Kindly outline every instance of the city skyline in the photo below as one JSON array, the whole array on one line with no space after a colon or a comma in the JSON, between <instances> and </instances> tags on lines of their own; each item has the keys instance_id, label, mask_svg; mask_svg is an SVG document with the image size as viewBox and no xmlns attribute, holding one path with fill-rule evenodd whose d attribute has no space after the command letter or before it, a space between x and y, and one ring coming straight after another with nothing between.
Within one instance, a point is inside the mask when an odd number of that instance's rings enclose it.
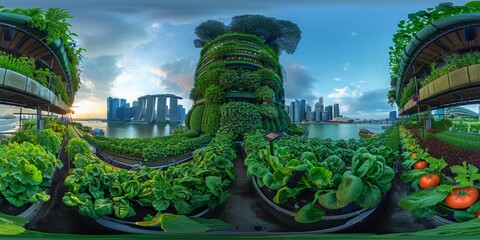
<instances>
[{"instance_id":1,"label":"city skyline","mask_svg":"<svg viewBox=\"0 0 480 240\"><path fill-rule=\"evenodd\" d=\"M259 14L295 22L302 31L302 39L293 55L282 53L280 61L286 72L285 85L286 104L295 99L304 99L308 102L316 101L319 96L324 96L324 103L340 103L340 112L348 116L377 119L387 118L390 111L397 109L388 105L386 96L389 86L388 52L399 21L406 19L409 13L436 6L441 0L414 1L406 0L354 2L350 1L326 1L318 2L303 0L292 3L285 1L259 3L249 0L238 2L225 2L210 0L199 3L183 0L170 4L140 0L133 5L124 0L106 0L102 2L87 0L81 2L42 0L33 1L19 0L4 3L5 8L50 7L64 8L75 17L71 20L72 31L78 34L77 45L85 48L81 78L82 86L74 104L75 117L106 117L108 111L104 100L109 96L125 98L129 103L138 96L162 92L170 92L185 98L179 102L188 110L192 103L188 98L193 82L193 75L201 49L193 47L195 26L209 18L228 23L232 16L246 14ZM458 5L468 2L461 0L454 3ZM469 108L477 112L477 105ZM206 2L217 6L212 9ZM19 110L6 110L4 114Z\"/></svg>"}]
</instances>

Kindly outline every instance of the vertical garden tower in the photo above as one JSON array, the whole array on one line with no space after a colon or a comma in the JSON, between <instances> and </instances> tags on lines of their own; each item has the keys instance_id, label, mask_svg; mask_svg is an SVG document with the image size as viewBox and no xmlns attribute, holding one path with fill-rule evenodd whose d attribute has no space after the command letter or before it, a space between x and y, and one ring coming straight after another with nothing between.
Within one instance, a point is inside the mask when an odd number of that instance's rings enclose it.
<instances>
[{"instance_id":1,"label":"vertical garden tower","mask_svg":"<svg viewBox=\"0 0 480 240\"><path fill-rule=\"evenodd\" d=\"M301 32L296 25L290 22L279 20L258 15L244 15L232 17L232 23L228 27L219 22L213 21L208 21L198 26L195 33L200 37L195 42L196 46L203 47L195 74L195 82L190 97L194 102L193 106L187 116L186 124L189 128L207 133L224 132L232 132L238 134L261 128L267 131L282 131L288 128L290 121L284 109L285 98L283 86L284 73L279 61L279 56L282 51L293 53L300 39ZM249 24L249 22L259 22L254 20L260 20L261 24Z\"/></svg>"}]
</instances>

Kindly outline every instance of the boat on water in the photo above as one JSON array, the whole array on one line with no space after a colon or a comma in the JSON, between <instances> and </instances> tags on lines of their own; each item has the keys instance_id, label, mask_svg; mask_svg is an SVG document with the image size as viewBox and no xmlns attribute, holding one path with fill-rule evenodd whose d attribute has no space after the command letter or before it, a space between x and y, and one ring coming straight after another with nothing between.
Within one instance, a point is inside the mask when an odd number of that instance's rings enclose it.
<instances>
[{"instance_id":1,"label":"boat on water","mask_svg":"<svg viewBox=\"0 0 480 240\"><path fill-rule=\"evenodd\" d=\"M365 128L361 128L360 130L359 128L358 134L362 137L375 137L377 134Z\"/></svg>"}]
</instances>

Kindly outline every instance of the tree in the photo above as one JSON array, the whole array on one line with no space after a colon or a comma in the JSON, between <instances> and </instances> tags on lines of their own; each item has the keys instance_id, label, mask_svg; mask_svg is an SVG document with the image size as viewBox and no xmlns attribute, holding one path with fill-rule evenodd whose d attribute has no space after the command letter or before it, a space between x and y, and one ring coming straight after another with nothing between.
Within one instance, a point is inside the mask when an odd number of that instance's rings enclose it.
<instances>
[{"instance_id":1,"label":"tree","mask_svg":"<svg viewBox=\"0 0 480 240\"><path fill-rule=\"evenodd\" d=\"M203 47L208 42L225 33L242 33L255 35L263 39L264 43L268 44L277 51L278 54L284 51L289 54L294 53L298 44L301 39L301 31L296 24L285 20L279 20L274 18L261 15L254 15L248 14L246 15L234 16L229 26L226 26L220 22L212 20L207 21L199 25L195 30L195 32L198 37L194 42L195 47Z\"/></svg>"},{"instance_id":2,"label":"tree","mask_svg":"<svg viewBox=\"0 0 480 240\"><path fill-rule=\"evenodd\" d=\"M195 33L199 39L195 39L194 42L195 47L202 47L208 42L213 40L219 36L224 34L227 33L227 27L224 23L214 20L209 20L207 21L202 23L195 28Z\"/></svg>"}]
</instances>

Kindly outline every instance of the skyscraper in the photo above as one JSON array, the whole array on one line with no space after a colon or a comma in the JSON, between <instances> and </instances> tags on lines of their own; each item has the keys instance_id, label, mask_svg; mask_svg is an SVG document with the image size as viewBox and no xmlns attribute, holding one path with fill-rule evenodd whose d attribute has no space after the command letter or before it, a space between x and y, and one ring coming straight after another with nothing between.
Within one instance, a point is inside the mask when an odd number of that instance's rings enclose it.
<instances>
[{"instance_id":1,"label":"skyscraper","mask_svg":"<svg viewBox=\"0 0 480 240\"><path fill-rule=\"evenodd\" d=\"M324 112L323 97L320 97L319 100L320 101L315 104L315 121L322 121L322 113Z\"/></svg>"},{"instance_id":2,"label":"skyscraper","mask_svg":"<svg viewBox=\"0 0 480 240\"><path fill-rule=\"evenodd\" d=\"M333 109L332 105L328 105L327 107L326 105L325 112L327 112L328 119L325 120L329 121L333 119Z\"/></svg>"},{"instance_id":3,"label":"skyscraper","mask_svg":"<svg viewBox=\"0 0 480 240\"><path fill-rule=\"evenodd\" d=\"M295 117L294 119L295 113L294 115L295 111L295 101L292 101L290 104L290 108L289 115L291 122L295 122Z\"/></svg>"},{"instance_id":4,"label":"skyscraper","mask_svg":"<svg viewBox=\"0 0 480 240\"><path fill-rule=\"evenodd\" d=\"M313 121L313 116L314 116L311 110L311 106L307 104L306 107L306 120L309 121Z\"/></svg>"},{"instance_id":5,"label":"skyscraper","mask_svg":"<svg viewBox=\"0 0 480 240\"><path fill-rule=\"evenodd\" d=\"M397 115L396 111L391 111L389 114L389 119L390 121L394 121L397 120Z\"/></svg>"},{"instance_id":6,"label":"skyscraper","mask_svg":"<svg viewBox=\"0 0 480 240\"><path fill-rule=\"evenodd\" d=\"M338 117L340 117L339 106L339 104L334 104L333 107L333 118Z\"/></svg>"},{"instance_id":7,"label":"skyscraper","mask_svg":"<svg viewBox=\"0 0 480 240\"><path fill-rule=\"evenodd\" d=\"M302 99L300 105L300 121L302 121L306 120L306 101Z\"/></svg>"},{"instance_id":8,"label":"skyscraper","mask_svg":"<svg viewBox=\"0 0 480 240\"><path fill-rule=\"evenodd\" d=\"M120 103L118 98L107 97L107 121L113 121L117 120L117 110L119 107Z\"/></svg>"},{"instance_id":9,"label":"skyscraper","mask_svg":"<svg viewBox=\"0 0 480 240\"><path fill-rule=\"evenodd\" d=\"M301 111L302 113L301 102L299 100L295 100L295 104L294 107L295 111L294 116L294 122L300 122L301 120ZM304 107L303 110L304 112Z\"/></svg>"}]
</instances>

